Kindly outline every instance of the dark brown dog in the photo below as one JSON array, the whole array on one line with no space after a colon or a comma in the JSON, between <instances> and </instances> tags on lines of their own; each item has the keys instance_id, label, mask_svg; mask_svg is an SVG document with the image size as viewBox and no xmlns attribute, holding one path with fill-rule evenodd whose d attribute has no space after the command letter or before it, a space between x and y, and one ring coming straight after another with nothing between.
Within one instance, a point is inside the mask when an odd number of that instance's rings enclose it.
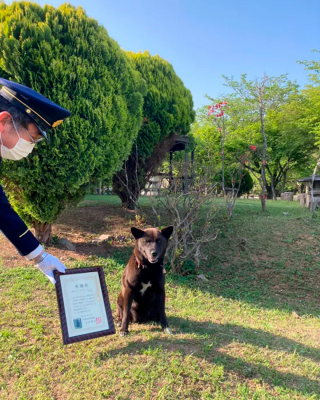
<instances>
[{"instance_id":1,"label":"dark brown dog","mask_svg":"<svg viewBox=\"0 0 320 400\"><path fill-rule=\"evenodd\" d=\"M173 227L170 226L161 230L154 228L143 230L132 228L131 231L136 240L136 244L132 255L123 273L121 282L122 286L117 303L117 310L118 326L121 326L120 331L120 336L125 336L128 332L128 327L129 321L136 322L159 321L164 331L171 334L172 333L168 325L165 313L165 277L164 273L163 262L169 239L173 231Z\"/></svg>"}]
</instances>

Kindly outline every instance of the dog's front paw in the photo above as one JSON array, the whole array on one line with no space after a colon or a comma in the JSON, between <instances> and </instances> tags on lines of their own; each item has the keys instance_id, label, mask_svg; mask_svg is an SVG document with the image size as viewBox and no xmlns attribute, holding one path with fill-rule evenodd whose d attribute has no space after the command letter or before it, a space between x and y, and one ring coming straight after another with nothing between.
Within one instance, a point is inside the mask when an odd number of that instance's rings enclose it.
<instances>
[{"instance_id":1,"label":"dog's front paw","mask_svg":"<svg viewBox=\"0 0 320 400\"><path fill-rule=\"evenodd\" d=\"M163 329L163 332L169 335L173 335L173 334L172 330L168 327L167 327Z\"/></svg>"},{"instance_id":2,"label":"dog's front paw","mask_svg":"<svg viewBox=\"0 0 320 400\"><path fill-rule=\"evenodd\" d=\"M129 332L127 331L120 331L119 335L120 337L124 337L124 336L128 335Z\"/></svg>"}]
</instances>

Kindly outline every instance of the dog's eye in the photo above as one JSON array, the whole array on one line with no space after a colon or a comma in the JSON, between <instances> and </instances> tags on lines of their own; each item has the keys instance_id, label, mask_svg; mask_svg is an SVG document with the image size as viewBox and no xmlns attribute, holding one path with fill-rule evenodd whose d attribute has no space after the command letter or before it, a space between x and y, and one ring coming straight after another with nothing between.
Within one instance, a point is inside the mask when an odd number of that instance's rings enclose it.
<instances>
[{"instance_id":1,"label":"dog's eye","mask_svg":"<svg viewBox=\"0 0 320 400\"><path fill-rule=\"evenodd\" d=\"M147 243L151 243L151 240L147 239L146 242Z\"/></svg>"}]
</instances>

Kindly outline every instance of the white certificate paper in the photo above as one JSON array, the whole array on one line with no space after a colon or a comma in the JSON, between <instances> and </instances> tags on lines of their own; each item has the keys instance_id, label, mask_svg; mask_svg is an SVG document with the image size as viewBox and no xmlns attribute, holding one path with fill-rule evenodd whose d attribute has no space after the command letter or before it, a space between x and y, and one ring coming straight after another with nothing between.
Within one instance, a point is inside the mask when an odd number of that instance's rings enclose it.
<instances>
[{"instance_id":1,"label":"white certificate paper","mask_svg":"<svg viewBox=\"0 0 320 400\"><path fill-rule=\"evenodd\" d=\"M69 337L101 331L109 329L109 325L104 302L98 272L90 272L86 273L63 275L60 276L61 286L66 317L68 333Z\"/></svg>"}]
</instances>

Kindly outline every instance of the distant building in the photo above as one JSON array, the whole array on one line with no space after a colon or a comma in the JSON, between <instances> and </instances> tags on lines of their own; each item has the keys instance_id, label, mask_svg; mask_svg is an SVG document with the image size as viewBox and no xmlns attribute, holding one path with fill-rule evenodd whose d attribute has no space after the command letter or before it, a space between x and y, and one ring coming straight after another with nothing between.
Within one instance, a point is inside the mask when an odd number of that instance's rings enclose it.
<instances>
[{"instance_id":1,"label":"distant building","mask_svg":"<svg viewBox=\"0 0 320 400\"><path fill-rule=\"evenodd\" d=\"M320 176L318 175L312 176L311 174L311 176L304 178L298 180L298 182L302 183L305 188L305 193L301 193L300 198L300 206L304 206L310 208L311 211L314 212L315 208L319 206L320 206ZM312 197L312 193L313 195L313 200ZM312 183L313 181L313 185L312 187Z\"/></svg>"},{"instance_id":2,"label":"distant building","mask_svg":"<svg viewBox=\"0 0 320 400\"><path fill-rule=\"evenodd\" d=\"M159 194L161 189L169 187L173 179L173 165L172 167L173 159L173 153L179 151L185 151L185 161L186 171L188 170L187 166L189 161L189 156L187 150L186 150L189 143L189 136L181 136L176 138L174 145L169 149L170 157L170 163L169 174L161 173L156 174L150 178L149 182L146 186L144 190L140 191L142 195L153 196ZM183 188L184 192L188 192L188 181L193 178L186 175L180 178L183 183ZM194 149L191 153L191 163L193 166L194 158Z\"/></svg>"}]
</instances>

